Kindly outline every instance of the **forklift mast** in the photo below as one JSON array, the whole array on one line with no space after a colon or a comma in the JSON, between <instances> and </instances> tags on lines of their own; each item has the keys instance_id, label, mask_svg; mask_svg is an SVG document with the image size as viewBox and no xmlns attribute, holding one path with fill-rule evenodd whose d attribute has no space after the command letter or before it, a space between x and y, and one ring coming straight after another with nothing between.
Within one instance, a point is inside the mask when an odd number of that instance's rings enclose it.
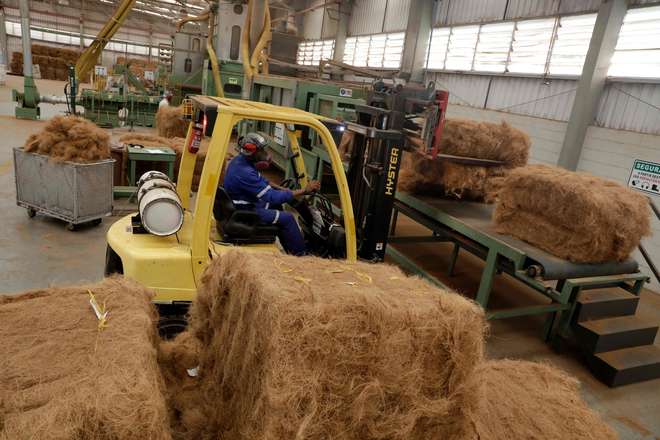
<instances>
[{"instance_id":1,"label":"forklift mast","mask_svg":"<svg viewBox=\"0 0 660 440\"><path fill-rule=\"evenodd\" d=\"M368 94L366 105L356 105L357 123L347 123L347 127L354 135L354 142L349 163L348 180L351 191L358 237L358 254L361 258L372 261L382 261L385 256L389 227L403 151L407 148L406 136L420 137L427 147L427 153L431 155L436 154L441 134L446 106L447 92L436 91L433 82L427 87L413 84L390 86L378 81Z\"/></svg>"}]
</instances>

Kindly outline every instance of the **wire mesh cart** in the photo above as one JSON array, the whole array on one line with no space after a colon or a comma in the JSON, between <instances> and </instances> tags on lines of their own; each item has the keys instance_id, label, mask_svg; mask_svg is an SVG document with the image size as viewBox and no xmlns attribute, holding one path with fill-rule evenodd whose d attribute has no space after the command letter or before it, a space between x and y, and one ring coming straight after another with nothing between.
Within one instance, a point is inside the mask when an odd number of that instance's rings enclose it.
<instances>
[{"instance_id":1,"label":"wire mesh cart","mask_svg":"<svg viewBox=\"0 0 660 440\"><path fill-rule=\"evenodd\" d=\"M57 162L47 156L26 152L21 148L13 148L17 205L26 208L29 216L33 217L38 213L66 221L68 230L74 230L79 225L85 223L100 224L103 217L112 215L113 191L113 173L114 159L106 159L91 163Z\"/></svg>"}]
</instances>

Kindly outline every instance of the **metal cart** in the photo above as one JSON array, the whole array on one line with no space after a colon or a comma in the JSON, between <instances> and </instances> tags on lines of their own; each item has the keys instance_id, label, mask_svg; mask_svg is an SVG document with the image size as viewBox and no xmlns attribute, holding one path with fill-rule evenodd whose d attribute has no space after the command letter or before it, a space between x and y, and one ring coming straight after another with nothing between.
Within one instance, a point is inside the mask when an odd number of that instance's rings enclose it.
<instances>
[{"instance_id":1,"label":"metal cart","mask_svg":"<svg viewBox=\"0 0 660 440\"><path fill-rule=\"evenodd\" d=\"M82 223L100 224L103 217L112 215L113 192L113 169L114 159L106 159L91 163L57 162L47 156L26 152L21 148L13 148L17 205L26 208L29 216L33 217L38 213L66 221L68 230L73 230Z\"/></svg>"}]
</instances>

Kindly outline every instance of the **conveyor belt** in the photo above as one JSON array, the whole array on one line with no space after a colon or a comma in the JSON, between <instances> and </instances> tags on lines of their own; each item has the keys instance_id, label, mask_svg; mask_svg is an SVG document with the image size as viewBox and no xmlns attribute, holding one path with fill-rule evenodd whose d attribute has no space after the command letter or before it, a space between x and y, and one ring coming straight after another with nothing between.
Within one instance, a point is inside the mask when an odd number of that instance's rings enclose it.
<instances>
[{"instance_id":1,"label":"conveyor belt","mask_svg":"<svg viewBox=\"0 0 660 440\"><path fill-rule=\"evenodd\" d=\"M636 273L639 265L634 259L629 259L623 262L609 262L597 264L587 264L573 263L550 254L530 244L510 236L496 233L492 219L493 206L488 204L444 199L421 196L414 196L404 193L397 193L397 202L423 215L427 218L441 223L460 233L465 231L458 230L456 226L476 231L497 241L525 256L530 260L526 266L537 265L542 268L542 275L545 280L553 280Z\"/></svg>"}]
</instances>

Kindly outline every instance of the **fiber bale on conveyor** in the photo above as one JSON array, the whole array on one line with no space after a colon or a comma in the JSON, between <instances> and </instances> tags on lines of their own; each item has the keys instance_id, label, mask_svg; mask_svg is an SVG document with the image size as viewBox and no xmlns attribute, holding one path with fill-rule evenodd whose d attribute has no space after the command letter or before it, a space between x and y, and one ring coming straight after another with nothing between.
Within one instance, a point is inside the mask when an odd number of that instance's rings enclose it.
<instances>
[{"instance_id":1,"label":"fiber bale on conveyor","mask_svg":"<svg viewBox=\"0 0 660 440\"><path fill-rule=\"evenodd\" d=\"M28 137L24 146L25 151L49 156L56 161L91 162L110 158L110 137L106 131L98 127L93 123L80 117L70 116L55 116L49 120L41 131Z\"/></svg>"},{"instance_id":2,"label":"fiber bale on conveyor","mask_svg":"<svg viewBox=\"0 0 660 440\"><path fill-rule=\"evenodd\" d=\"M599 263L625 260L639 244L642 237L650 234L650 209L646 197L613 181L597 177L587 173L569 171L556 167L541 165L531 165L512 171L503 183L494 210L493 219L498 232L514 236L561 258L578 263Z\"/></svg>"},{"instance_id":3,"label":"fiber bale on conveyor","mask_svg":"<svg viewBox=\"0 0 660 440\"><path fill-rule=\"evenodd\" d=\"M551 366L533 362L510 360L490 360L477 367L476 375L482 386L482 394L477 408L470 416L472 422L471 431L464 439L471 440L613 440L619 437L601 418L598 413L588 407L579 394L579 383L576 379Z\"/></svg>"},{"instance_id":4,"label":"fiber bale on conveyor","mask_svg":"<svg viewBox=\"0 0 660 440\"><path fill-rule=\"evenodd\" d=\"M458 198L493 201L503 177L513 168L526 165L529 154L530 140L526 133L512 127L507 122L495 123L456 119L446 119L439 150L440 153L456 156L501 161L504 165L488 167L455 163L447 160L431 160L416 152L406 152L403 156L398 186L400 190L412 193L434 194L447 194Z\"/></svg>"},{"instance_id":5,"label":"fiber bale on conveyor","mask_svg":"<svg viewBox=\"0 0 660 440\"><path fill-rule=\"evenodd\" d=\"M151 301L151 293L133 281L113 277L91 286L45 289L14 296L0 296L0 372L0 440L41 439L166 440L171 438L161 376L156 359L157 332L155 325L156 314ZM99 321L90 304L88 289L94 294L98 303L108 311L107 327L99 330Z\"/></svg>"},{"instance_id":6,"label":"fiber bale on conveyor","mask_svg":"<svg viewBox=\"0 0 660 440\"><path fill-rule=\"evenodd\" d=\"M176 107L168 106L164 106L159 108L156 114L156 127L158 131L158 135L167 138L181 137L186 138L189 122L183 119L183 107L181 106Z\"/></svg>"},{"instance_id":7,"label":"fiber bale on conveyor","mask_svg":"<svg viewBox=\"0 0 660 440\"><path fill-rule=\"evenodd\" d=\"M231 250L214 260L203 276L197 299L191 310L191 331L201 344L197 398L174 404L196 409L181 420L189 438L216 439L221 432L223 438L242 439L396 439L461 438L469 428L466 415L476 404L478 383L471 380L473 371L482 359L485 324L483 312L476 304L458 295L440 290L420 279L406 277L397 267L381 264L353 263L310 257L296 257Z\"/></svg>"}]
</instances>

